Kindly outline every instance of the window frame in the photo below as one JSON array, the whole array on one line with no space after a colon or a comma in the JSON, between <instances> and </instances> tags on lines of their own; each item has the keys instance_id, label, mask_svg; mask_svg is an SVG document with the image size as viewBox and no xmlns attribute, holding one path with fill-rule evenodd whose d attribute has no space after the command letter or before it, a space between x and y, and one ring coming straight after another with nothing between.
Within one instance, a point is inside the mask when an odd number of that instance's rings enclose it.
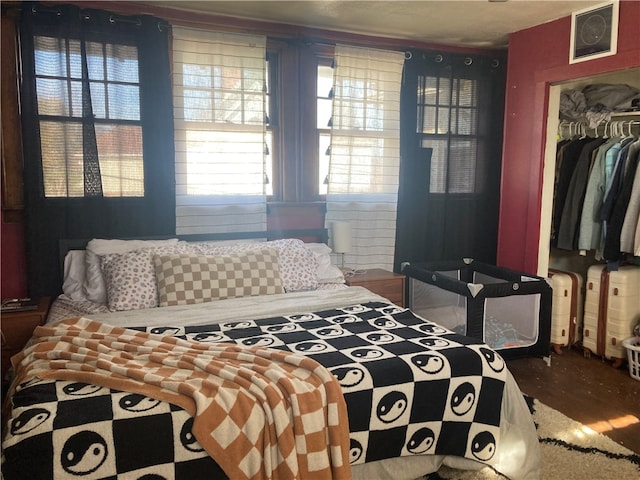
<instances>
[{"instance_id":1,"label":"window frame","mask_svg":"<svg viewBox=\"0 0 640 480\"><path fill-rule=\"evenodd\" d=\"M139 71L139 49L135 43L121 38L117 40L108 35L88 35L84 39L77 35L59 35L43 29L33 34L34 56L34 90L36 101L36 119L41 134L43 124L50 123L57 125L64 129L71 125L78 125L81 129L84 123L83 112L75 113L78 106L73 103L72 83L80 83L80 92L82 97L84 78L74 78L69 60L74 53L70 46L72 42L82 42L99 44L101 48L104 77L99 79L92 78L90 70L87 80L90 86L96 84L104 85L102 93L91 90L92 106L95 95L100 95L104 103L104 116L93 114L93 126L133 126L138 127L140 139L139 149L137 153L141 176L141 191L137 194L108 194L105 190L102 167L105 160L100 160L99 133L95 133L96 144L101 180L101 196L108 198L136 199L145 197L147 190L146 180L147 176L144 158L144 138L141 81L139 75L136 83L110 79L106 66L110 58L119 58L108 56L107 46L124 46L136 49L136 66ZM119 118L109 115L109 85L135 85L138 89L138 119ZM52 38L64 44L64 51L56 50L57 54L64 57L65 69L64 75L57 75L38 73L37 38ZM58 97L66 106L67 114L40 113L40 101L39 80L60 81L67 85L65 99ZM58 195L46 195L45 157L41 140L40 145L40 173L42 180L42 197L49 200L62 199L78 199L90 197L84 184L82 195L70 194L69 185L70 173L66 164L64 179L66 184L65 191ZM87 169L84 161L85 149L82 144L83 170ZM80 108L82 111L82 99L80 99ZM86 57L91 54L87 50Z\"/></svg>"},{"instance_id":2,"label":"window frame","mask_svg":"<svg viewBox=\"0 0 640 480\"><path fill-rule=\"evenodd\" d=\"M330 125L327 125L323 128L319 127L316 120L316 141L318 142L318 146L316 150L317 160L317 164L316 168L318 176L316 184L317 194L318 199L326 200L326 188L328 177L328 168L324 180L321 176L320 165L321 167L321 155L329 156L326 151L322 152L320 149L320 139L322 135L329 135L329 143L327 148L330 148L330 139L331 129ZM330 57L326 55L317 55L316 78L316 83L318 78L318 69L320 66L329 67L333 70L333 65L334 61L333 56ZM321 97L317 91L317 82L316 85L316 106L321 98L331 100L331 106L333 109L333 97L329 95L329 91L327 97ZM325 185L325 192L321 192L320 181ZM318 113L316 110L316 118L317 120Z\"/></svg>"},{"instance_id":3,"label":"window frame","mask_svg":"<svg viewBox=\"0 0 640 480\"><path fill-rule=\"evenodd\" d=\"M266 76L268 83L268 89L266 93L267 104L266 109L269 119L265 126L267 133L271 135L271 145L269 145L271 160L271 174L268 180L272 186L272 193L267 196L267 202L273 201L282 197L282 169L279 160L281 153L281 141L279 123L280 112L279 109L279 102L280 92L278 87L277 89L279 74L279 55L278 50L270 49L267 39L266 61L267 63Z\"/></svg>"},{"instance_id":4,"label":"window frame","mask_svg":"<svg viewBox=\"0 0 640 480\"><path fill-rule=\"evenodd\" d=\"M471 176L465 181L467 188L461 189L455 187L461 184L451 180L452 157L451 151L455 143L461 144L464 140L473 144L477 153L480 144L483 140L483 135L479 127L479 100L477 91L474 92L472 97L475 103L471 105L462 104L460 100L461 83L463 80L471 82L473 90L478 90L478 80L461 76L452 76L445 74L435 73L430 75L422 76L424 83L419 79L418 86L421 91L425 91L428 87L427 80L431 78L436 80L436 89L435 98L432 103L419 93L416 104L416 116L417 120L416 133L420 139L420 148L434 148L427 143L432 140L437 143L444 142L444 177L440 184L434 185L434 159L432 158L430 169L429 188L429 195L439 195L474 196L482 193L477 181L478 159L474 156L475 162L471 169ZM472 132L461 134L460 111L473 112ZM433 131L427 131L424 126L427 108L434 110ZM446 131L441 131L440 115L446 110ZM448 89L450 95L445 99L441 98L442 88ZM448 84L443 88L443 81Z\"/></svg>"}]
</instances>

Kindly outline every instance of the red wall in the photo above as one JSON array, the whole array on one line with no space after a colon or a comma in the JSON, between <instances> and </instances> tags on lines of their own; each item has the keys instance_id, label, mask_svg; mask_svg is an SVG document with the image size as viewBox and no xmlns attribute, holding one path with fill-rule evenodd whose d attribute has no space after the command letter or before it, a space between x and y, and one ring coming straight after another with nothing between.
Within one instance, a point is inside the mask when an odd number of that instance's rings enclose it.
<instances>
[{"instance_id":1,"label":"red wall","mask_svg":"<svg viewBox=\"0 0 640 480\"><path fill-rule=\"evenodd\" d=\"M640 66L640 1L624 0L620 2L617 54L569 65L571 16L511 34L509 41L501 197L499 224L497 263L501 266L536 274L537 268L541 213L543 166L549 86L554 83Z\"/></svg>"},{"instance_id":2,"label":"red wall","mask_svg":"<svg viewBox=\"0 0 640 480\"><path fill-rule=\"evenodd\" d=\"M22 222L10 223L5 222L5 214L3 211L0 233L1 262L0 281L0 294L1 298L9 298L24 297L28 295L27 288L26 257L25 250L24 225Z\"/></svg>"}]
</instances>

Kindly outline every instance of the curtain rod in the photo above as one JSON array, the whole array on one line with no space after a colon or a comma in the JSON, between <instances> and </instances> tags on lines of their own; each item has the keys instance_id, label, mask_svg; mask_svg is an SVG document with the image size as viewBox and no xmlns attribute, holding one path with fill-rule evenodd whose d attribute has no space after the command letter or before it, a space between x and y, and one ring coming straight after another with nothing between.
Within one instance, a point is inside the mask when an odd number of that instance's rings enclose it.
<instances>
[{"instance_id":1,"label":"curtain rod","mask_svg":"<svg viewBox=\"0 0 640 480\"><path fill-rule=\"evenodd\" d=\"M118 15L110 13L108 19L109 23L113 24L117 23L130 24L138 27L142 26L142 21L139 15L125 16ZM54 14L60 18L62 15L62 8L52 8L44 7L41 5L32 5L31 10L32 14L36 15L40 13L49 14ZM90 13L92 9L83 9L79 8L79 13L84 20L89 20L91 17ZM160 32L164 28L170 28L171 24L159 21L157 25Z\"/></svg>"}]
</instances>

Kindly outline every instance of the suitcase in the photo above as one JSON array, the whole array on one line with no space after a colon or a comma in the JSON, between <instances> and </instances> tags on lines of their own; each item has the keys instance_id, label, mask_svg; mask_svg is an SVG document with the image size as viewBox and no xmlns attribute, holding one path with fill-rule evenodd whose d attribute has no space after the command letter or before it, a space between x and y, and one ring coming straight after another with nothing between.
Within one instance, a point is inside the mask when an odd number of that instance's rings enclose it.
<instances>
[{"instance_id":1,"label":"suitcase","mask_svg":"<svg viewBox=\"0 0 640 480\"><path fill-rule=\"evenodd\" d=\"M631 265L621 266L617 271L610 271L603 265L594 265L588 268L585 300L583 341L584 352L586 357L593 353L613 361L615 367L622 365L626 359L626 352L622 342L627 338L633 335L633 328L640 320L640 267Z\"/></svg>"},{"instance_id":2,"label":"suitcase","mask_svg":"<svg viewBox=\"0 0 640 480\"><path fill-rule=\"evenodd\" d=\"M583 301L583 279L582 275L572 272L555 269L549 269L549 276L552 285L553 293L551 320L551 344L555 352L561 354L561 347L574 345L581 340L582 334L584 299Z\"/></svg>"}]
</instances>

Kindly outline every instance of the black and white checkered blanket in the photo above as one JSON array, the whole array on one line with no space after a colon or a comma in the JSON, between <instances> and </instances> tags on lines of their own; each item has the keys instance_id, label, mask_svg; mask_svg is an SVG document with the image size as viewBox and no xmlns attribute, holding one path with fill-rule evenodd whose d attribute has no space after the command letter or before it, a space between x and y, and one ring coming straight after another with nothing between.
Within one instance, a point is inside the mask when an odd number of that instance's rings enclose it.
<instances>
[{"instance_id":1,"label":"black and white checkered blanket","mask_svg":"<svg viewBox=\"0 0 640 480\"><path fill-rule=\"evenodd\" d=\"M317 312L203 326L138 328L143 330L205 342L233 342L238 344L286 349L310 356L330 370L339 380L345 397L349 418L352 465L395 457L425 454L454 455L489 463L500 443L501 406L507 372L503 359L485 345L417 317L409 310L385 303L372 302ZM17 478L113 478L125 474L128 479L151 475L175 479L224 478L224 474L206 454L191 434L189 415L177 407L137 395L79 383L35 380L19 388L13 397L13 407L3 443L4 455L2 470L6 480Z\"/></svg>"}]
</instances>

